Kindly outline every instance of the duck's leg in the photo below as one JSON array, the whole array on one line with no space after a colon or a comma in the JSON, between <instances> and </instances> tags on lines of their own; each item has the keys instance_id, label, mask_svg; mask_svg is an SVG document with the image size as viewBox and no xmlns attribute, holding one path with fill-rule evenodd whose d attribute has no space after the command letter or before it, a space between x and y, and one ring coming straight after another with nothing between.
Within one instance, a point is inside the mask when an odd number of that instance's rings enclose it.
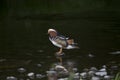
<instances>
[{"instance_id":1,"label":"duck's leg","mask_svg":"<svg viewBox=\"0 0 120 80\"><path fill-rule=\"evenodd\" d=\"M62 57L60 57L59 59L60 61L61 66L62 64Z\"/></svg>"},{"instance_id":2,"label":"duck's leg","mask_svg":"<svg viewBox=\"0 0 120 80\"><path fill-rule=\"evenodd\" d=\"M60 49L57 53L58 57L59 55L58 59L60 60L60 64L62 65L62 55L61 57L62 52L62 48L60 48Z\"/></svg>"},{"instance_id":3,"label":"duck's leg","mask_svg":"<svg viewBox=\"0 0 120 80\"><path fill-rule=\"evenodd\" d=\"M61 47L58 53L61 54L62 53L62 49Z\"/></svg>"}]
</instances>

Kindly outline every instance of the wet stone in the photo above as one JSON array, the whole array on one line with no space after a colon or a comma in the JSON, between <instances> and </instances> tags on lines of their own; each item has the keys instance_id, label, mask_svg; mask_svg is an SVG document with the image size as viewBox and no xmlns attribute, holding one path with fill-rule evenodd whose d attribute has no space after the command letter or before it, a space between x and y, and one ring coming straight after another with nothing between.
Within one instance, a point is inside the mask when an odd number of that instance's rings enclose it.
<instances>
[{"instance_id":1,"label":"wet stone","mask_svg":"<svg viewBox=\"0 0 120 80\"><path fill-rule=\"evenodd\" d=\"M73 68L75 63L70 61L69 62L68 60L67 65L69 68Z\"/></svg>"},{"instance_id":2,"label":"wet stone","mask_svg":"<svg viewBox=\"0 0 120 80\"><path fill-rule=\"evenodd\" d=\"M48 59L52 58L52 56L49 56L49 55L45 57Z\"/></svg>"},{"instance_id":3,"label":"wet stone","mask_svg":"<svg viewBox=\"0 0 120 80\"><path fill-rule=\"evenodd\" d=\"M41 64L37 64L37 67L42 67L42 65Z\"/></svg>"},{"instance_id":4,"label":"wet stone","mask_svg":"<svg viewBox=\"0 0 120 80\"><path fill-rule=\"evenodd\" d=\"M37 50L37 52L41 52L40 53L44 52L44 50Z\"/></svg>"},{"instance_id":5,"label":"wet stone","mask_svg":"<svg viewBox=\"0 0 120 80\"><path fill-rule=\"evenodd\" d=\"M86 68L82 71L87 72L90 70L87 68Z\"/></svg>"},{"instance_id":6,"label":"wet stone","mask_svg":"<svg viewBox=\"0 0 120 80\"><path fill-rule=\"evenodd\" d=\"M115 55L120 54L120 51L114 51L116 52L112 52L108 53L111 54Z\"/></svg>"},{"instance_id":7,"label":"wet stone","mask_svg":"<svg viewBox=\"0 0 120 80\"><path fill-rule=\"evenodd\" d=\"M31 79L34 79L35 77L35 73L31 72L26 75Z\"/></svg>"},{"instance_id":8,"label":"wet stone","mask_svg":"<svg viewBox=\"0 0 120 80\"><path fill-rule=\"evenodd\" d=\"M47 71L46 74L47 72L47 76L50 76L58 74L55 72L57 71Z\"/></svg>"},{"instance_id":9,"label":"wet stone","mask_svg":"<svg viewBox=\"0 0 120 80\"><path fill-rule=\"evenodd\" d=\"M18 70L17 71L21 73L22 73L26 72L26 69L24 68L18 68Z\"/></svg>"},{"instance_id":10,"label":"wet stone","mask_svg":"<svg viewBox=\"0 0 120 80\"><path fill-rule=\"evenodd\" d=\"M36 74L36 78L40 79L45 77L45 75L40 74Z\"/></svg>"},{"instance_id":11,"label":"wet stone","mask_svg":"<svg viewBox=\"0 0 120 80\"><path fill-rule=\"evenodd\" d=\"M56 71L61 71L68 72L66 68L65 67L60 65L56 65L55 68Z\"/></svg>"},{"instance_id":12,"label":"wet stone","mask_svg":"<svg viewBox=\"0 0 120 80\"><path fill-rule=\"evenodd\" d=\"M99 76L103 77L101 76L106 76L107 74L107 72L96 72L95 75Z\"/></svg>"},{"instance_id":13,"label":"wet stone","mask_svg":"<svg viewBox=\"0 0 120 80\"><path fill-rule=\"evenodd\" d=\"M10 76L6 77L6 80L19 80L15 77L13 76Z\"/></svg>"},{"instance_id":14,"label":"wet stone","mask_svg":"<svg viewBox=\"0 0 120 80\"><path fill-rule=\"evenodd\" d=\"M53 71L55 70L55 68L51 68L48 70Z\"/></svg>"},{"instance_id":15,"label":"wet stone","mask_svg":"<svg viewBox=\"0 0 120 80\"><path fill-rule=\"evenodd\" d=\"M90 79L93 80L100 80L100 78L95 76L94 76Z\"/></svg>"},{"instance_id":16,"label":"wet stone","mask_svg":"<svg viewBox=\"0 0 120 80\"><path fill-rule=\"evenodd\" d=\"M111 78L111 77L107 75L103 77L105 78L103 79L107 80L110 80Z\"/></svg>"},{"instance_id":17,"label":"wet stone","mask_svg":"<svg viewBox=\"0 0 120 80\"><path fill-rule=\"evenodd\" d=\"M92 58L95 57L93 54L89 53L88 56L88 57Z\"/></svg>"},{"instance_id":18,"label":"wet stone","mask_svg":"<svg viewBox=\"0 0 120 80\"><path fill-rule=\"evenodd\" d=\"M0 59L0 62L8 61L6 59Z\"/></svg>"},{"instance_id":19,"label":"wet stone","mask_svg":"<svg viewBox=\"0 0 120 80\"><path fill-rule=\"evenodd\" d=\"M87 77L87 73L86 72L82 72L81 74L80 72L80 76L83 78L86 78Z\"/></svg>"},{"instance_id":20,"label":"wet stone","mask_svg":"<svg viewBox=\"0 0 120 80\"><path fill-rule=\"evenodd\" d=\"M57 79L60 80L68 80L68 78L59 78L61 79Z\"/></svg>"},{"instance_id":21,"label":"wet stone","mask_svg":"<svg viewBox=\"0 0 120 80\"><path fill-rule=\"evenodd\" d=\"M21 78L20 78L19 80L25 80Z\"/></svg>"},{"instance_id":22,"label":"wet stone","mask_svg":"<svg viewBox=\"0 0 120 80\"><path fill-rule=\"evenodd\" d=\"M118 70L118 66L111 66L111 69L116 70Z\"/></svg>"},{"instance_id":23,"label":"wet stone","mask_svg":"<svg viewBox=\"0 0 120 80\"><path fill-rule=\"evenodd\" d=\"M98 71L96 67L91 67L90 70L93 71Z\"/></svg>"},{"instance_id":24,"label":"wet stone","mask_svg":"<svg viewBox=\"0 0 120 80\"><path fill-rule=\"evenodd\" d=\"M94 76L95 72L93 71L89 71L88 74L90 76Z\"/></svg>"},{"instance_id":25,"label":"wet stone","mask_svg":"<svg viewBox=\"0 0 120 80\"><path fill-rule=\"evenodd\" d=\"M74 80L79 80L80 76L76 75L74 76Z\"/></svg>"},{"instance_id":26,"label":"wet stone","mask_svg":"<svg viewBox=\"0 0 120 80\"><path fill-rule=\"evenodd\" d=\"M48 80L57 80L57 72L55 71L47 71L46 74L47 72Z\"/></svg>"},{"instance_id":27,"label":"wet stone","mask_svg":"<svg viewBox=\"0 0 120 80\"><path fill-rule=\"evenodd\" d=\"M74 68L72 69L75 73L79 70L77 68Z\"/></svg>"}]
</instances>

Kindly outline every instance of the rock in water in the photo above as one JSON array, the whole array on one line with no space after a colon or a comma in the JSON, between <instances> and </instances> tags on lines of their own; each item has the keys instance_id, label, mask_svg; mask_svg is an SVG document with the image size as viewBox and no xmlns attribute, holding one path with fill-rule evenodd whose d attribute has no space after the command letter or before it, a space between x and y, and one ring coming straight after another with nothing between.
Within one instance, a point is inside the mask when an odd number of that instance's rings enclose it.
<instances>
[{"instance_id":1,"label":"rock in water","mask_svg":"<svg viewBox=\"0 0 120 80\"><path fill-rule=\"evenodd\" d=\"M60 71L68 72L66 68L65 67L60 65L56 65L55 70Z\"/></svg>"},{"instance_id":2,"label":"rock in water","mask_svg":"<svg viewBox=\"0 0 120 80\"><path fill-rule=\"evenodd\" d=\"M24 68L18 68L18 72L22 73L26 72L26 69Z\"/></svg>"},{"instance_id":3,"label":"rock in water","mask_svg":"<svg viewBox=\"0 0 120 80\"><path fill-rule=\"evenodd\" d=\"M93 76L91 80L100 80L100 78L95 76Z\"/></svg>"},{"instance_id":4,"label":"rock in water","mask_svg":"<svg viewBox=\"0 0 120 80\"><path fill-rule=\"evenodd\" d=\"M35 74L32 72L28 73L27 75L30 79L34 79L35 78Z\"/></svg>"},{"instance_id":5,"label":"rock in water","mask_svg":"<svg viewBox=\"0 0 120 80\"><path fill-rule=\"evenodd\" d=\"M5 79L8 80L17 80L17 78L13 76L9 76Z\"/></svg>"}]
</instances>

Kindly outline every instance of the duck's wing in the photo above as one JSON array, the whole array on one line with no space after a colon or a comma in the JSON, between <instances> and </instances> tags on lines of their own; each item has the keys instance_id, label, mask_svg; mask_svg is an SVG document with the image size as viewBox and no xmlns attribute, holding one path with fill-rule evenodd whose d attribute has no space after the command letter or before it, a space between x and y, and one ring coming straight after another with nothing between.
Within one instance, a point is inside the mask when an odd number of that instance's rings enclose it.
<instances>
[{"instance_id":1,"label":"duck's wing","mask_svg":"<svg viewBox=\"0 0 120 80\"><path fill-rule=\"evenodd\" d=\"M57 42L58 44L64 46L62 47L66 47L68 45L67 41L68 40L64 37L57 36L55 40L56 44Z\"/></svg>"},{"instance_id":2,"label":"duck's wing","mask_svg":"<svg viewBox=\"0 0 120 80\"><path fill-rule=\"evenodd\" d=\"M62 35L59 35L59 38L64 40L68 40L69 38Z\"/></svg>"}]
</instances>

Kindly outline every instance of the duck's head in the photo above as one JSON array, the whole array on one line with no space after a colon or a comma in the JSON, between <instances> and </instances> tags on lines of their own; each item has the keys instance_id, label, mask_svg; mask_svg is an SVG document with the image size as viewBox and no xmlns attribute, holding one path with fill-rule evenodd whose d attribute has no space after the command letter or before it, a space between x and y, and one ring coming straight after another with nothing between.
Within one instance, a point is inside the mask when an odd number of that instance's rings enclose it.
<instances>
[{"instance_id":1,"label":"duck's head","mask_svg":"<svg viewBox=\"0 0 120 80\"><path fill-rule=\"evenodd\" d=\"M51 37L56 37L57 35L57 31L54 29L48 29L48 33L50 36Z\"/></svg>"}]
</instances>

